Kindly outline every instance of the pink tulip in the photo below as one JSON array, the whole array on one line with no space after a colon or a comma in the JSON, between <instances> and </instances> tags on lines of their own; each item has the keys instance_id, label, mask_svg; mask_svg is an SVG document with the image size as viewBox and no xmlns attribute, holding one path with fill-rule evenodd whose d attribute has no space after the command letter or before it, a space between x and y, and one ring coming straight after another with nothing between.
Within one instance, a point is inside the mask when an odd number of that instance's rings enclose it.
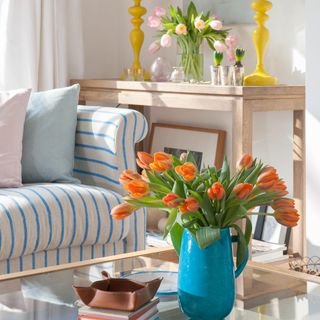
<instances>
[{"instance_id":1,"label":"pink tulip","mask_svg":"<svg viewBox=\"0 0 320 320\"><path fill-rule=\"evenodd\" d=\"M197 17L194 22L194 24L195 28L199 31L203 30L205 27L205 22L199 17Z\"/></svg>"},{"instance_id":2,"label":"pink tulip","mask_svg":"<svg viewBox=\"0 0 320 320\"><path fill-rule=\"evenodd\" d=\"M225 40L226 45L229 47L234 49L237 44L237 40L236 36L232 35L229 35Z\"/></svg>"},{"instance_id":3,"label":"pink tulip","mask_svg":"<svg viewBox=\"0 0 320 320\"><path fill-rule=\"evenodd\" d=\"M177 25L175 29L175 33L178 35L186 35L187 33L187 28L185 24L180 23L180 24Z\"/></svg>"},{"instance_id":4,"label":"pink tulip","mask_svg":"<svg viewBox=\"0 0 320 320\"><path fill-rule=\"evenodd\" d=\"M211 21L209 25L210 25L210 27L214 30L221 30L223 26L221 21L219 20L215 20Z\"/></svg>"},{"instance_id":5,"label":"pink tulip","mask_svg":"<svg viewBox=\"0 0 320 320\"><path fill-rule=\"evenodd\" d=\"M149 53L153 54L157 53L160 49L161 47L160 42L161 41L157 40L153 42L152 42L148 49Z\"/></svg>"},{"instance_id":6,"label":"pink tulip","mask_svg":"<svg viewBox=\"0 0 320 320\"><path fill-rule=\"evenodd\" d=\"M161 25L161 21L159 17L157 16L149 16L148 19L148 26L152 28L159 28Z\"/></svg>"},{"instance_id":7,"label":"pink tulip","mask_svg":"<svg viewBox=\"0 0 320 320\"><path fill-rule=\"evenodd\" d=\"M164 47L171 47L172 43L172 37L170 35L166 34L165 34L161 37L160 42L161 46Z\"/></svg>"},{"instance_id":8,"label":"pink tulip","mask_svg":"<svg viewBox=\"0 0 320 320\"><path fill-rule=\"evenodd\" d=\"M217 52L226 52L227 50L227 48L225 44L221 41L215 41L214 43L214 47Z\"/></svg>"},{"instance_id":9,"label":"pink tulip","mask_svg":"<svg viewBox=\"0 0 320 320\"><path fill-rule=\"evenodd\" d=\"M160 7L155 7L153 13L154 16L161 17L166 15L166 10L164 8Z\"/></svg>"}]
</instances>

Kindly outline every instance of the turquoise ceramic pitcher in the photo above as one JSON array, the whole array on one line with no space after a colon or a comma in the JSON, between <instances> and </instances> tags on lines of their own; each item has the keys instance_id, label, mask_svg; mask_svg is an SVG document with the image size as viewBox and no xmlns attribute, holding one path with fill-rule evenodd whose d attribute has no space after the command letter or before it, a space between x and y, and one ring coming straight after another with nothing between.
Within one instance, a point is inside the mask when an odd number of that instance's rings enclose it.
<instances>
[{"instance_id":1,"label":"turquoise ceramic pitcher","mask_svg":"<svg viewBox=\"0 0 320 320\"><path fill-rule=\"evenodd\" d=\"M231 312L235 301L235 280L242 272L248 260L248 254L240 266L234 271L232 248L232 243L233 237L231 237L229 228L221 229L221 239L217 241L205 249L200 249L198 245L188 230L184 230L180 253L178 284L178 292L180 307L187 316L195 320L222 320Z\"/></svg>"}]
</instances>

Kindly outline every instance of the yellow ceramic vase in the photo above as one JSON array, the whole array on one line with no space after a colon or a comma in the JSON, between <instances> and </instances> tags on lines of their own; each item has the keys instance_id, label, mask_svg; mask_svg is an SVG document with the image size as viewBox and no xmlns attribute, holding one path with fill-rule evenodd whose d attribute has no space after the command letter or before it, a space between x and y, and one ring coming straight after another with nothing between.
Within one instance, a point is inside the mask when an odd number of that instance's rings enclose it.
<instances>
[{"instance_id":1,"label":"yellow ceramic vase","mask_svg":"<svg viewBox=\"0 0 320 320\"><path fill-rule=\"evenodd\" d=\"M263 62L266 47L269 40L269 30L265 26L266 20L270 17L265 13L272 8L272 2L265 0L255 0L251 5L252 9L256 11L256 14L254 18L257 23L257 27L253 33L253 40L256 50L257 57L257 61L256 70L250 75L244 78L244 84L248 86L259 86L278 85L278 80L266 72Z\"/></svg>"},{"instance_id":2,"label":"yellow ceramic vase","mask_svg":"<svg viewBox=\"0 0 320 320\"><path fill-rule=\"evenodd\" d=\"M130 7L128 11L133 17L131 20L132 26L133 24L133 29L130 34L130 41L133 49L134 57L133 63L132 66L133 71L135 71L141 68L140 57L140 53L144 40L144 34L142 30L141 31L141 26L144 20L141 17L148 11L143 7L141 5L141 0L134 0L134 6Z\"/></svg>"}]
</instances>

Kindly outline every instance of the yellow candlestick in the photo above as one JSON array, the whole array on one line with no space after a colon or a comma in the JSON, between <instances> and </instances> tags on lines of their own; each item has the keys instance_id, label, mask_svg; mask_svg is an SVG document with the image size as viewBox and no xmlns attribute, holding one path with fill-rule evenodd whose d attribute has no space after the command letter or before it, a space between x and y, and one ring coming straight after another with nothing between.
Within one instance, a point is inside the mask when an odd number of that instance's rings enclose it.
<instances>
[{"instance_id":1,"label":"yellow candlestick","mask_svg":"<svg viewBox=\"0 0 320 320\"><path fill-rule=\"evenodd\" d=\"M130 7L127 11L134 17L130 20L134 28L133 29L130 34L130 41L133 49L134 57L132 68L134 71L141 68L140 57L140 53L144 40L144 34L140 27L144 21L141 17L147 12L146 8L142 7L141 4L141 0L134 0L134 6Z\"/></svg>"},{"instance_id":2,"label":"yellow candlestick","mask_svg":"<svg viewBox=\"0 0 320 320\"><path fill-rule=\"evenodd\" d=\"M265 13L270 10L273 6L271 2L266 0L255 0L251 5L252 9L256 11L256 14L254 18L257 23L257 27L253 33L253 40L256 50L257 57L257 61L256 70L250 75L244 78L244 84L250 86L260 86L275 85L278 83L278 79L268 74L265 70L263 62L265 50L269 39L269 30L265 27L265 23L269 16Z\"/></svg>"}]
</instances>

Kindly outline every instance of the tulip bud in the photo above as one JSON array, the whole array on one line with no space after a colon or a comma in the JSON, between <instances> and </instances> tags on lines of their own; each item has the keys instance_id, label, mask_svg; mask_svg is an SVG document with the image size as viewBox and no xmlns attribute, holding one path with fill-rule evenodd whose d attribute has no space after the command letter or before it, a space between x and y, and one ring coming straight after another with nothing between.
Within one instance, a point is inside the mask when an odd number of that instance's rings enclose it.
<instances>
[{"instance_id":1,"label":"tulip bud","mask_svg":"<svg viewBox=\"0 0 320 320\"><path fill-rule=\"evenodd\" d=\"M244 154L240 160L239 161L237 165L238 170L244 169L248 169L252 166L253 162L253 157L249 154Z\"/></svg>"},{"instance_id":2,"label":"tulip bud","mask_svg":"<svg viewBox=\"0 0 320 320\"><path fill-rule=\"evenodd\" d=\"M235 195L239 200L243 200L247 199L250 194L251 193L253 189L253 185L249 183L240 183L234 187L233 191Z\"/></svg>"},{"instance_id":3,"label":"tulip bud","mask_svg":"<svg viewBox=\"0 0 320 320\"><path fill-rule=\"evenodd\" d=\"M265 190L269 190L279 179L279 177L276 171L273 167L268 167L261 173L257 180L257 185L260 189Z\"/></svg>"},{"instance_id":4,"label":"tulip bud","mask_svg":"<svg viewBox=\"0 0 320 320\"><path fill-rule=\"evenodd\" d=\"M150 168L155 171L159 172L163 172L172 168L173 164L172 156L171 155L164 152L158 152L154 154L154 160L151 164L150 162Z\"/></svg>"},{"instance_id":5,"label":"tulip bud","mask_svg":"<svg viewBox=\"0 0 320 320\"><path fill-rule=\"evenodd\" d=\"M297 210L294 208L280 208L275 211L274 216L278 223L287 227L293 227L297 225L300 218L300 217Z\"/></svg>"},{"instance_id":6,"label":"tulip bud","mask_svg":"<svg viewBox=\"0 0 320 320\"><path fill-rule=\"evenodd\" d=\"M138 159L137 157L136 161L139 167L141 167L143 169L150 170L150 163L152 163L154 159L154 157L150 154L146 152L138 152L137 155Z\"/></svg>"},{"instance_id":7,"label":"tulip bud","mask_svg":"<svg viewBox=\"0 0 320 320\"><path fill-rule=\"evenodd\" d=\"M282 198L274 201L271 206L273 210L276 210L282 208L295 208L295 201L294 199L286 198Z\"/></svg>"},{"instance_id":8,"label":"tulip bud","mask_svg":"<svg viewBox=\"0 0 320 320\"><path fill-rule=\"evenodd\" d=\"M173 41L171 36L169 34L166 34L162 35L162 36L160 40L160 43L162 47L171 47L172 43L172 41Z\"/></svg>"},{"instance_id":9,"label":"tulip bud","mask_svg":"<svg viewBox=\"0 0 320 320\"><path fill-rule=\"evenodd\" d=\"M113 217L114 218L118 220L121 220L131 215L134 211L138 209L138 207L136 206L134 206L128 203L123 203L118 205L112 209L111 214Z\"/></svg>"},{"instance_id":10,"label":"tulip bud","mask_svg":"<svg viewBox=\"0 0 320 320\"><path fill-rule=\"evenodd\" d=\"M210 199L215 200L219 200L223 199L224 195L225 195L225 191L222 184L219 182L217 182L213 184L211 188L209 188L207 192Z\"/></svg>"},{"instance_id":11,"label":"tulip bud","mask_svg":"<svg viewBox=\"0 0 320 320\"><path fill-rule=\"evenodd\" d=\"M197 199L193 198L194 197L190 197L186 199L185 199L184 203L179 209L181 213L194 212L195 212L199 209L200 205Z\"/></svg>"},{"instance_id":12,"label":"tulip bud","mask_svg":"<svg viewBox=\"0 0 320 320\"><path fill-rule=\"evenodd\" d=\"M122 184L126 184L132 181L133 180L140 180L141 178L141 177L138 173L134 172L131 170L125 170L120 174L119 181Z\"/></svg>"},{"instance_id":13,"label":"tulip bud","mask_svg":"<svg viewBox=\"0 0 320 320\"><path fill-rule=\"evenodd\" d=\"M142 180L134 180L124 185L124 187L129 193L130 191L130 197L136 199L144 197L149 193L149 184Z\"/></svg>"},{"instance_id":14,"label":"tulip bud","mask_svg":"<svg viewBox=\"0 0 320 320\"><path fill-rule=\"evenodd\" d=\"M223 26L221 21L219 20L215 20L211 21L209 25L210 25L210 27L214 30L221 30Z\"/></svg>"},{"instance_id":15,"label":"tulip bud","mask_svg":"<svg viewBox=\"0 0 320 320\"><path fill-rule=\"evenodd\" d=\"M173 193L169 193L164 197L162 199L163 203L169 207L171 208L175 208L179 206L181 201L178 201L179 197L178 195Z\"/></svg>"},{"instance_id":16,"label":"tulip bud","mask_svg":"<svg viewBox=\"0 0 320 320\"><path fill-rule=\"evenodd\" d=\"M182 165L176 167L175 169L176 173L180 175L185 181L189 182L194 180L197 174L197 168L194 164L190 162L187 162Z\"/></svg>"},{"instance_id":17,"label":"tulip bud","mask_svg":"<svg viewBox=\"0 0 320 320\"><path fill-rule=\"evenodd\" d=\"M154 16L149 16L148 19L148 26L152 28L159 28L161 25L161 20L158 16L152 15Z\"/></svg>"}]
</instances>

